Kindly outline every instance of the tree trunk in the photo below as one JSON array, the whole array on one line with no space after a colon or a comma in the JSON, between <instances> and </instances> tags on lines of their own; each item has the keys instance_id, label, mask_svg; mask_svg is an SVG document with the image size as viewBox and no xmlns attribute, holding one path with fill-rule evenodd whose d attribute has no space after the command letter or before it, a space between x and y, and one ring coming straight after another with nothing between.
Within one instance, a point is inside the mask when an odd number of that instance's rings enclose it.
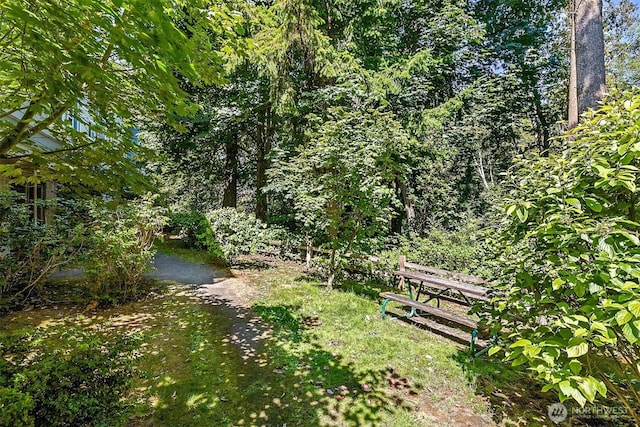
<instances>
[{"instance_id":1,"label":"tree trunk","mask_svg":"<svg viewBox=\"0 0 640 427\"><path fill-rule=\"evenodd\" d=\"M411 233L415 231L415 210L413 206L412 202L409 196L407 187L405 183L400 182L400 188L401 192L407 220L407 224L408 232Z\"/></svg>"},{"instance_id":2,"label":"tree trunk","mask_svg":"<svg viewBox=\"0 0 640 427\"><path fill-rule=\"evenodd\" d=\"M606 91L605 82L604 47L604 40L602 14L602 0L572 0L571 51L571 65L569 111L569 128L575 127L579 120L579 115L591 108L597 108Z\"/></svg>"},{"instance_id":3,"label":"tree trunk","mask_svg":"<svg viewBox=\"0 0 640 427\"><path fill-rule=\"evenodd\" d=\"M337 248L333 247L330 255L329 266L329 271L327 281L327 288L328 290L332 290L336 275L337 268L336 265L336 254Z\"/></svg>"},{"instance_id":4,"label":"tree trunk","mask_svg":"<svg viewBox=\"0 0 640 427\"><path fill-rule=\"evenodd\" d=\"M237 194L238 172L238 137L236 132L227 138L225 142L225 178L222 207L237 207Z\"/></svg>"},{"instance_id":5,"label":"tree trunk","mask_svg":"<svg viewBox=\"0 0 640 427\"><path fill-rule=\"evenodd\" d=\"M270 107L268 104L267 108L259 114L257 136L257 153L256 176L256 207L255 214L256 218L266 222L268 214L268 202L266 194L262 193L267 181L266 172L269 166L269 161L267 156L271 149L272 126L270 122L271 118Z\"/></svg>"},{"instance_id":6,"label":"tree trunk","mask_svg":"<svg viewBox=\"0 0 640 427\"><path fill-rule=\"evenodd\" d=\"M533 87L532 91L537 125L537 135L539 144L539 148L542 155L547 156L550 146L550 133L549 124L543 109L540 92L537 87Z\"/></svg>"},{"instance_id":7,"label":"tree trunk","mask_svg":"<svg viewBox=\"0 0 640 427\"><path fill-rule=\"evenodd\" d=\"M391 233L400 235L402 232L402 227L404 216L406 213L399 209L395 209L396 215L391 218L390 225L390 229ZM400 183L398 177L392 183L392 187L397 197L401 198L402 196L400 188Z\"/></svg>"},{"instance_id":8,"label":"tree trunk","mask_svg":"<svg viewBox=\"0 0 640 427\"><path fill-rule=\"evenodd\" d=\"M579 120L578 103L577 74L577 63L576 40L576 1L580 0L571 0L569 13L570 19L570 72L569 79L568 102L568 128L572 129L577 125Z\"/></svg>"}]
</instances>

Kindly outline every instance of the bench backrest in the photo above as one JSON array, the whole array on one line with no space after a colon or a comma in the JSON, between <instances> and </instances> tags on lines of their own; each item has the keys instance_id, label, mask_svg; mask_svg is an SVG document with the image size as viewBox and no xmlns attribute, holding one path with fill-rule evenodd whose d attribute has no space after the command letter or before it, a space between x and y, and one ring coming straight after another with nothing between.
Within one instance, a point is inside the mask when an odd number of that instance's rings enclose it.
<instances>
[{"instance_id":1,"label":"bench backrest","mask_svg":"<svg viewBox=\"0 0 640 427\"><path fill-rule=\"evenodd\" d=\"M461 273L451 272L446 270L433 267L425 266L416 263L408 262L405 255L401 255L399 261L399 271L419 271L424 272L445 278L478 285L490 285L490 282L474 276Z\"/></svg>"}]
</instances>

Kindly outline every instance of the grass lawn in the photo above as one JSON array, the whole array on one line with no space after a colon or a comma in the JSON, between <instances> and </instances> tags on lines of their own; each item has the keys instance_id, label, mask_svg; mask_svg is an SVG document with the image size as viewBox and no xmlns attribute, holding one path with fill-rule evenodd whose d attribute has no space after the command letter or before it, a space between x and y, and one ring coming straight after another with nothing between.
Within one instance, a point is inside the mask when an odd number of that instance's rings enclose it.
<instances>
[{"instance_id":1,"label":"grass lawn","mask_svg":"<svg viewBox=\"0 0 640 427\"><path fill-rule=\"evenodd\" d=\"M82 326L111 337L137 332L143 336L133 394L123 397L136 404L136 415L130 418L130 426L284 426L346 425L351 426L410 426L551 425L546 416L546 407L555 400L537 392L539 387L508 367L487 358L470 359L465 348L399 320L380 319L380 302L372 296L377 292L365 286L351 284L327 293L322 282L306 276L296 264L279 261L264 263L247 262L231 272L252 290L251 308L215 305L197 295L193 288L171 284L166 292L141 301L110 309L86 312L81 308L66 307L50 308L14 313L1 320L0 333L18 329ZM234 339L252 313L258 314L269 327L269 337L242 345ZM201 259L197 253L188 255L192 260Z\"/></svg>"}]
</instances>

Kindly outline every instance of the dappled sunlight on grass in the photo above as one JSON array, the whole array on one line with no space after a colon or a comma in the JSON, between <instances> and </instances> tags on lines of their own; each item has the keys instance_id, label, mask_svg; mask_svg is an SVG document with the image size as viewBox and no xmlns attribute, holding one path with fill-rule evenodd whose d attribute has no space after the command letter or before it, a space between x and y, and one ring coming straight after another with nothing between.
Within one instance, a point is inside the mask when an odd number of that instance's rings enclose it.
<instances>
[{"instance_id":1,"label":"dappled sunlight on grass","mask_svg":"<svg viewBox=\"0 0 640 427\"><path fill-rule=\"evenodd\" d=\"M462 370L450 360L460 350L457 345L397 320L380 320L380 302L371 296L378 291L377 286L349 284L338 287L337 292L328 292L314 279L284 266L264 275L253 275L256 285L268 289L267 295L254 308L266 320L277 325L275 333L284 351L295 354L305 348L323 351L333 360L340 360L340 365L349 366L361 383L371 385L371 390L382 393L383 399L371 408L361 404L360 410L379 417L368 425L491 425L491 417L486 400L477 398ZM327 419L327 404L337 418L328 418L328 425L341 424L335 420L344 419L348 426L355 418L341 406L345 397L321 402L321 419ZM332 379L332 365L326 360L321 371L312 368L310 377L325 384ZM346 399L349 408L358 408L359 402ZM333 391L339 383L332 383L326 388ZM365 373L372 378L358 376Z\"/></svg>"},{"instance_id":2,"label":"dappled sunlight on grass","mask_svg":"<svg viewBox=\"0 0 640 427\"><path fill-rule=\"evenodd\" d=\"M395 403L384 391L387 374L384 370L359 372L352 363L317 346L312 346L301 353L289 347L286 341L266 334L260 336L261 346L252 345L254 353L248 357L243 342L234 333L234 319L252 319L250 311L219 300L219 306L184 305L184 298L163 302L164 311L171 312L179 308L182 322L173 322L154 334L149 343L151 348L158 348L158 353L149 352L141 364L148 376L142 380L141 388L151 395L148 402L154 424L165 425L294 425L331 425L344 421L352 425L375 425L379 411ZM303 330L285 306L274 310L264 307L262 314L272 311L273 321L279 316L288 320L290 330ZM165 350L176 346L175 352Z\"/></svg>"},{"instance_id":3,"label":"dappled sunlight on grass","mask_svg":"<svg viewBox=\"0 0 640 427\"><path fill-rule=\"evenodd\" d=\"M133 399L141 404L130 426L270 426L274 425L327 426L341 425L394 426L483 424L487 414L486 401L476 398L460 365L451 362L459 347L398 321L381 321L379 303L369 295L364 298L346 290L329 293L313 279L301 276L299 269L287 263L275 263L268 268L242 270L243 278L251 283L250 290L233 276L202 287L170 286L166 294L148 300L94 312L53 310L30 318L15 319L14 325L29 323L45 328L69 325L86 327L114 337L141 331L145 339L138 350L141 356ZM358 288L357 293L372 293Z\"/></svg>"}]
</instances>

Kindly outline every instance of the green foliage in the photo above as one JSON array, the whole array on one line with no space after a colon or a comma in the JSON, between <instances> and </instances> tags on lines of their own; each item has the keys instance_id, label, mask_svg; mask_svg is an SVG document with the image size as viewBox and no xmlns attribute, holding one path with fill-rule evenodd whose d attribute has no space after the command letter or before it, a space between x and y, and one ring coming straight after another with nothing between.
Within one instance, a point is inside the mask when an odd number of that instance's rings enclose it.
<instances>
[{"instance_id":1,"label":"green foliage","mask_svg":"<svg viewBox=\"0 0 640 427\"><path fill-rule=\"evenodd\" d=\"M134 406L125 399L130 391L133 371L132 364L136 357L134 350L139 346L139 337L125 335L114 341L108 341L91 330L65 327L52 334L43 330L0 335L0 426L13 427L49 425L47 426L101 426L124 425Z\"/></svg>"},{"instance_id":2,"label":"green foliage","mask_svg":"<svg viewBox=\"0 0 640 427\"><path fill-rule=\"evenodd\" d=\"M41 287L48 274L73 262L76 258L84 236L84 226L74 225L73 220L62 207L58 211L57 221L50 225L37 223L33 218L29 205L19 202L17 193L9 191L0 191L0 312L25 299L35 290Z\"/></svg>"},{"instance_id":3,"label":"green foliage","mask_svg":"<svg viewBox=\"0 0 640 427\"><path fill-rule=\"evenodd\" d=\"M406 169L402 163L412 142L391 114L378 111L350 112L339 109L332 109L326 121L317 120L316 126L306 134L306 145L290 156L281 151L271 172L269 189L283 196L294 208L297 221L306 234L318 242L326 244L332 252L329 264L329 283L337 271L336 254L349 251L353 245L384 230L393 216L397 201L392 183L404 175Z\"/></svg>"},{"instance_id":4,"label":"green foliage","mask_svg":"<svg viewBox=\"0 0 640 427\"><path fill-rule=\"evenodd\" d=\"M200 238L205 242L209 252L213 255L229 263L233 261L238 255L243 254L255 253L258 248L265 246L269 238L265 224L258 220L252 215L239 211L233 208L221 208L207 213L206 217L210 226L210 231Z\"/></svg>"},{"instance_id":5,"label":"green foliage","mask_svg":"<svg viewBox=\"0 0 640 427\"><path fill-rule=\"evenodd\" d=\"M607 86L628 90L637 85L640 78L640 63L638 59L640 55L640 10L634 0L603 0L603 18L605 42L605 56L607 71Z\"/></svg>"},{"instance_id":6,"label":"green foliage","mask_svg":"<svg viewBox=\"0 0 640 427\"><path fill-rule=\"evenodd\" d=\"M209 223L205 215L194 211L189 212L181 212L171 213L169 217L168 227L170 231L180 237L184 244L189 248L206 249L209 240L210 228Z\"/></svg>"},{"instance_id":7,"label":"green foliage","mask_svg":"<svg viewBox=\"0 0 640 427\"><path fill-rule=\"evenodd\" d=\"M0 157L29 154L30 160L42 165L43 174L51 163L55 165L53 173L59 180L74 182L80 178L95 185L95 170L100 170L108 181L102 183L107 189L114 181L134 177L141 178L130 159L131 152L141 153L142 149L135 146L130 130L137 115L163 118L173 123L175 117L191 114L194 110L181 87L184 82L195 84L202 82L220 83L224 81L225 63L229 56L246 49L236 15L225 4L210 1L138 0L111 1L97 0L77 1L9 0L3 2L0 29L2 66L0 70L0 109L3 117L14 113L23 120L0 120ZM30 142L31 137L46 129L56 140L61 150L54 157L45 153L53 149ZM65 113L70 113L99 136L95 138L87 132L75 130L70 120L60 120Z\"/></svg>"},{"instance_id":8,"label":"green foliage","mask_svg":"<svg viewBox=\"0 0 640 427\"><path fill-rule=\"evenodd\" d=\"M148 270L148 266L154 255L153 242L155 238L162 230L167 220L164 209L154 206L154 197L147 196L138 200L121 203L116 206L93 203L88 210L91 220L89 226L91 230L87 250L84 254L83 268L87 279L89 288L96 298L116 301L125 300L133 296L142 282L144 273Z\"/></svg>"},{"instance_id":9,"label":"green foliage","mask_svg":"<svg viewBox=\"0 0 640 427\"><path fill-rule=\"evenodd\" d=\"M374 253L382 260L380 264L385 271L392 273L398 269L399 255L406 255L408 260L423 265L444 269L449 271L470 274L486 279L490 279L495 276L495 267L491 260L486 240L473 224L469 224L464 228L457 231L447 231L439 229L433 229L421 236L396 236L390 243L391 248Z\"/></svg>"},{"instance_id":10,"label":"green foliage","mask_svg":"<svg viewBox=\"0 0 640 427\"><path fill-rule=\"evenodd\" d=\"M635 93L613 101L590 116L565 140L566 148L561 154L531 159L519 158L517 170L509 176L510 192L504 203L506 213L499 244L507 248L501 260L507 269L502 288L506 295L496 301L493 315L504 328L506 357L516 365L526 364L546 384L543 390L554 390L562 400L572 398L582 405L609 391L615 393L637 420L640 415L634 410L640 403L640 279L640 225L637 218L640 156L640 95Z\"/></svg>"}]
</instances>

